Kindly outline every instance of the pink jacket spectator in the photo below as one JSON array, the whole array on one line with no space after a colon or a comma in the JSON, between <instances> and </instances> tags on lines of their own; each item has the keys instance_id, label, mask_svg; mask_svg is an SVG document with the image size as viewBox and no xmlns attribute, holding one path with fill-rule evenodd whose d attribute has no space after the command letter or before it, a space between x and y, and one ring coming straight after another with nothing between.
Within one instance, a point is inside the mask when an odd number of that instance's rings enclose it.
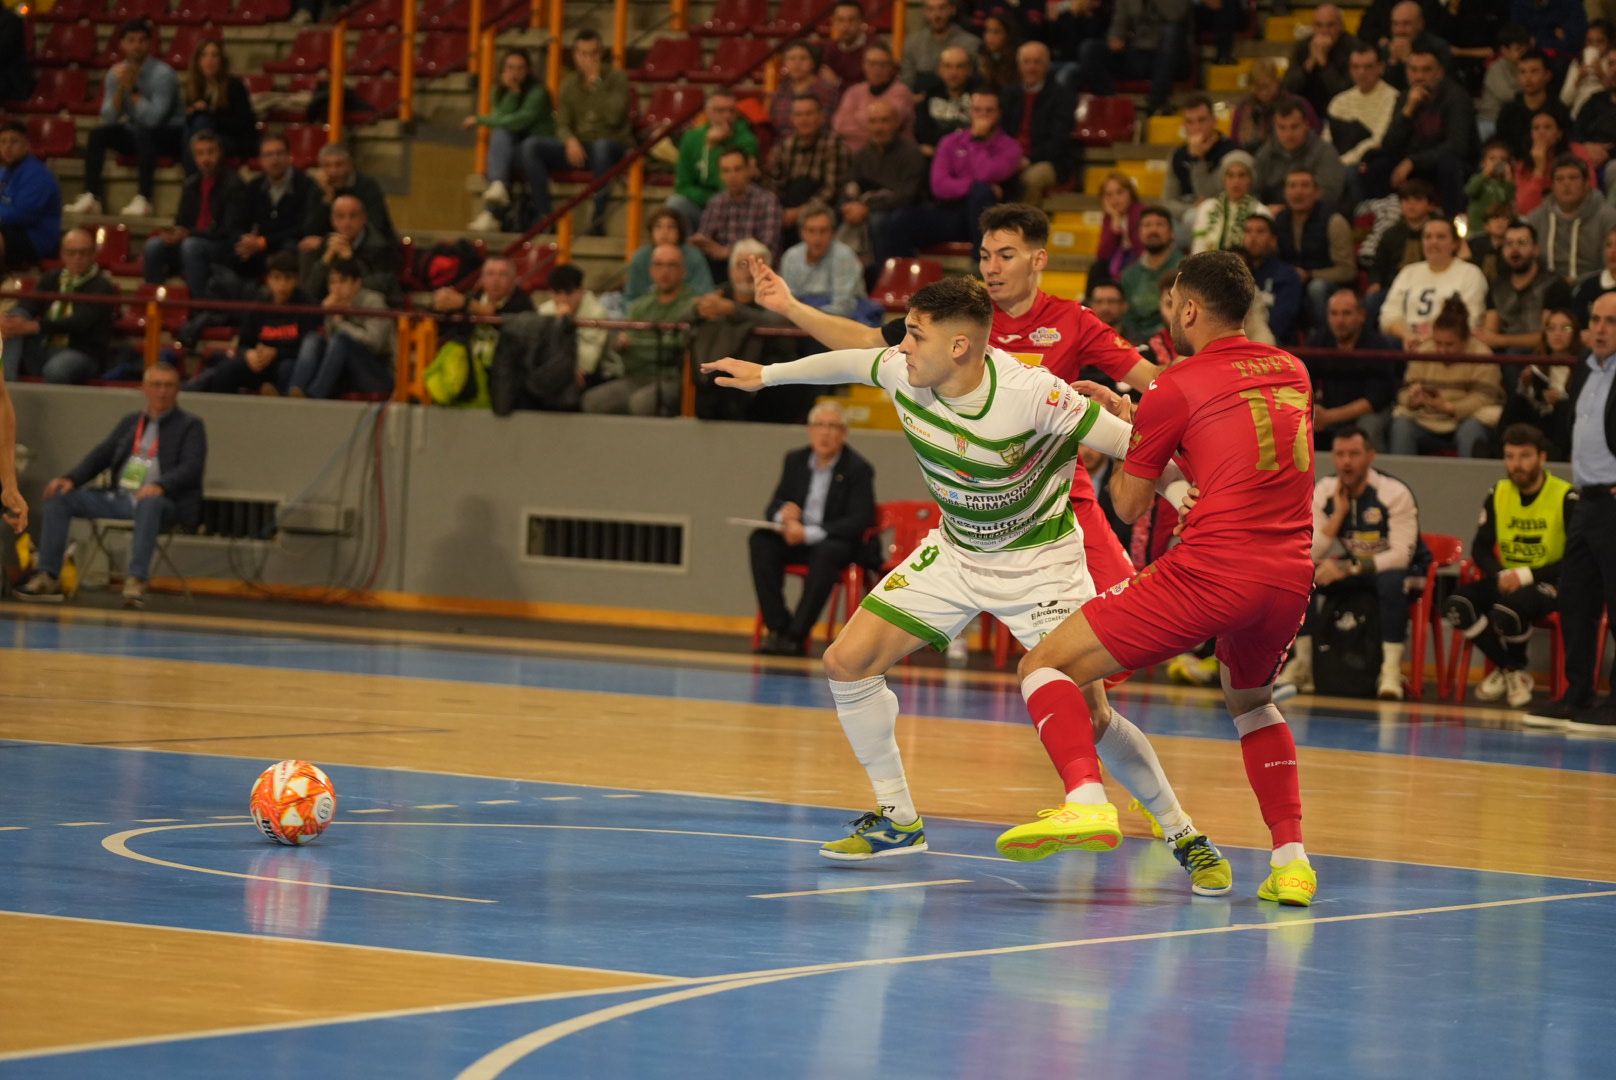
<instances>
[{"instance_id":1,"label":"pink jacket spectator","mask_svg":"<svg viewBox=\"0 0 1616 1080\"><path fill-rule=\"evenodd\" d=\"M1113 279L1117 278L1126 267L1137 258L1142 248L1139 236L1139 221L1145 206L1144 202L1136 199L1129 209L1127 215L1127 236L1123 236L1113 227L1110 217L1106 216L1103 223L1096 255L1096 261L1106 265Z\"/></svg>"},{"instance_id":2,"label":"pink jacket spectator","mask_svg":"<svg viewBox=\"0 0 1616 1080\"><path fill-rule=\"evenodd\" d=\"M949 133L938 142L931 169L931 188L933 196L940 201L950 201L964 198L974 183L1003 184L1018 175L1020 169L1021 149L1016 139L998 129L986 140L974 139L968 128Z\"/></svg>"},{"instance_id":3,"label":"pink jacket spectator","mask_svg":"<svg viewBox=\"0 0 1616 1080\"><path fill-rule=\"evenodd\" d=\"M866 126L866 107L877 97L891 105L898 117L901 133L913 137L914 131L915 95L904 83L894 80L880 95L872 94L868 82L860 82L844 90L832 124L833 129L842 139L851 154L857 153L868 141Z\"/></svg>"}]
</instances>

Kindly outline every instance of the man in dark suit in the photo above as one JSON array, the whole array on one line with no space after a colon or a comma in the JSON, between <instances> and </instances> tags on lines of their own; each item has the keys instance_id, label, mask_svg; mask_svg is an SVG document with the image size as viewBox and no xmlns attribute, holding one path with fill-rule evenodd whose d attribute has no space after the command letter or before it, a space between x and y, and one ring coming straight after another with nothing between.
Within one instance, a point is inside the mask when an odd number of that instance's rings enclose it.
<instances>
[{"instance_id":1,"label":"man in dark suit","mask_svg":"<svg viewBox=\"0 0 1616 1080\"><path fill-rule=\"evenodd\" d=\"M858 558L866 531L875 523L872 465L846 445L846 420L839 405L823 401L809 413L809 446L786 455L783 472L765 515L781 528L755 530L750 539L750 558L757 599L767 632L757 651L772 655L799 655L843 569ZM794 613L787 608L782 594L786 565L803 563L808 569L800 600Z\"/></svg>"},{"instance_id":2,"label":"man in dark suit","mask_svg":"<svg viewBox=\"0 0 1616 1080\"><path fill-rule=\"evenodd\" d=\"M51 480L45 487L39 543L39 568L17 592L20 600L61 601L62 595L59 578L73 518L108 518L134 521L123 595L125 607L143 608L150 566L161 530L176 524L194 525L200 518L207 448L205 427L200 419L178 408L179 376L173 365L161 361L145 370L142 386L147 406L122 418L108 437L67 474ZM110 475L109 487L86 488L103 471Z\"/></svg>"},{"instance_id":3,"label":"man in dark suit","mask_svg":"<svg viewBox=\"0 0 1616 1080\"><path fill-rule=\"evenodd\" d=\"M191 150L197 170L183 185L174 225L153 232L144 247L143 258L145 281L161 285L178 268L191 294L204 296L213 265L228 259L233 241L240 234L245 203L242 185L234 170L223 165L220 139L213 131L198 131L191 139Z\"/></svg>"},{"instance_id":4,"label":"man in dark suit","mask_svg":"<svg viewBox=\"0 0 1616 1080\"><path fill-rule=\"evenodd\" d=\"M1002 129L1017 140L1022 150L1020 178L1021 201L1040 207L1049 191L1072 176L1076 170L1078 149L1072 134L1076 105L1070 93L1049 76L1050 54L1048 47L1038 41L1028 41L1017 49L1017 63L1021 81L1001 92Z\"/></svg>"}]
</instances>

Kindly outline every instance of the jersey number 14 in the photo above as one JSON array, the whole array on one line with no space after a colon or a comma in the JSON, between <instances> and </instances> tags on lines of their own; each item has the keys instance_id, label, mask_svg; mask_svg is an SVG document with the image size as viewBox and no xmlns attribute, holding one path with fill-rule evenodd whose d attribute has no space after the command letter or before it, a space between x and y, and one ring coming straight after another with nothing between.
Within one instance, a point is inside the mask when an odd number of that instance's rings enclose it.
<instances>
[{"instance_id":1,"label":"jersey number 14","mask_svg":"<svg viewBox=\"0 0 1616 1080\"><path fill-rule=\"evenodd\" d=\"M1274 428L1274 412L1286 408L1294 408L1302 414L1297 419L1296 431L1291 446L1292 463L1298 472L1307 472L1312 465L1312 443L1306 417L1312 405L1303 391L1290 387L1272 387L1272 405L1263 390L1252 389L1240 392L1240 397L1246 400L1251 412L1257 438L1259 454L1257 465L1258 471L1272 472L1280 469L1276 446L1276 436Z\"/></svg>"}]
</instances>

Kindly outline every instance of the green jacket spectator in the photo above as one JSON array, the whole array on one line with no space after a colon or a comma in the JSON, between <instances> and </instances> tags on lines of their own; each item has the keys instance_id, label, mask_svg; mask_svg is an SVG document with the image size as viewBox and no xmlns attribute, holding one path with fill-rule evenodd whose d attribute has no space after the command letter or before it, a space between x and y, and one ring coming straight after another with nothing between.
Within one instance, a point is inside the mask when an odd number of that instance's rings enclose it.
<instances>
[{"instance_id":1,"label":"green jacket spectator","mask_svg":"<svg viewBox=\"0 0 1616 1080\"><path fill-rule=\"evenodd\" d=\"M755 159L759 153L759 144L747 120L739 115L733 95L724 90L709 96L706 108L707 122L686 132L680 141L675 183L676 194L670 203L686 217L687 224L693 229L703 208L722 188L718 161L723 152L739 148Z\"/></svg>"},{"instance_id":2,"label":"green jacket spectator","mask_svg":"<svg viewBox=\"0 0 1616 1080\"><path fill-rule=\"evenodd\" d=\"M555 134L555 122L548 91L542 83L536 82L520 93L501 88L494 100L492 112L476 116L480 125L508 131L517 136Z\"/></svg>"}]
</instances>

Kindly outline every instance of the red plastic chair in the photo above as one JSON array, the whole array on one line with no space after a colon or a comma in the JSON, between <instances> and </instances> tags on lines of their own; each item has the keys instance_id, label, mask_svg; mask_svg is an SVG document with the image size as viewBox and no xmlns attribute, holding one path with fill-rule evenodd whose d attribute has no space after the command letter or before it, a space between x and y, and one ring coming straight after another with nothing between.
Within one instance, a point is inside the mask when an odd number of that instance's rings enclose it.
<instances>
[{"instance_id":1,"label":"red plastic chair","mask_svg":"<svg viewBox=\"0 0 1616 1080\"><path fill-rule=\"evenodd\" d=\"M469 29L470 21L469 14L470 0L450 0L439 4L420 16L419 25L421 30L428 31L456 30L463 31Z\"/></svg>"},{"instance_id":2,"label":"red plastic chair","mask_svg":"<svg viewBox=\"0 0 1616 1080\"><path fill-rule=\"evenodd\" d=\"M328 65L330 54L330 32L321 30L305 30L299 32L286 56L278 60L269 61L262 64L262 70L270 73L287 74L324 71Z\"/></svg>"},{"instance_id":3,"label":"red plastic chair","mask_svg":"<svg viewBox=\"0 0 1616 1080\"><path fill-rule=\"evenodd\" d=\"M180 25L218 25L228 20L231 14L231 0L178 0L174 10L167 21Z\"/></svg>"},{"instance_id":4,"label":"red plastic chair","mask_svg":"<svg viewBox=\"0 0 1616 1080\"><path fill-rule=\"evenodd\" d=\"M286 140L289 152L294 166L301 169L311 168L317 164L319 152L329 141L328 125L300 124L287 125L282 134Z\"/></svg>"},{"instance_id":5,"label":"red plastic chair","mask_svg":"<svg viewBox=\"0 0 1616 1080\"><path fill-rule=\"evenodd\" d=\"M401 52L404 38L400 32L366 31L358 40L352 61L347 68L352 75L375 76L386 74L398 74L401 70ZM439 38L428 37L427 48L431 46ZM464 42L459 42L460 47L464 52ZM442 38L451 43L454 39Z\"/></svg>"},{"instance_id":6,"label":"red plastic chair","mask_svg":"<svg viewBox=\"0 0 1616 1080\"><path fill-rule=\"evenodd\" d=\"M135 19L147 19L157 24L169 21L168 12L168 0L119 0L109 8L96 13L95 17L100 21L110 23L120 23Z\"/></svg>"},{"instance_id":7,"label":"red plastic chair","mask_svg":"<svg viewBox=\"0 0 1616 1080\"><path fill-rule=\"evenodd\" d=\"M256 73L243 74L241 77L250 95L270 92L274 90L274 76L260 72Z\"/></svg>"},{"instance_id":8,"label":"red plastic chair","mask_svg":"<svg viewBox=\"0 0 1616 1080\"><path fill-rule=\"evenodd\" d=\"M881 571L883 575L894 569L918 547L929 532L941 524L941 511L934 502L923 500L896 500L878 504L875 529L881 539Z\"/></svg>"},{"instance_id":9,"label":"red plastic chair","mask_svg":"<svg viewBox=\"0 0 1616 1080\"><path fill-rule=\"evenodd\" d=\"M183 26L176 29L167 49L162 56L163 61L178 72L183 72L188 69L194 54L204 41L212 40L222 43L222 31L216 27L190 26Z\"/></svg>"},{"instance_id":10,"label":"red plastic chair","mask_svg":"<svg viewBox=\"0 0 1616 1080\"><path fill-rule=\"evenodd\" d=\"M871 293L872 298L890 312L906 312L911 298L922 287L942 279L944 272L942 265L935 260L926 258L889 258L885 263Z\"/></svg>"},{"instance_id":11,"label":"red plastic chair","mask_svg":"<svg viewBox=\"0 0 1616 1080\"><path fill-rule=\"evenodd\" d=\"M76 125L72 119L54 116L29 116L26 122L33 153L42 159L73 157L76 151Z\"/></svg>"},{"instance_id":12,"label":"red plastic chair","mask_svg":"<svg viewBox=\"0 0 1616 1080\"><path fill-rule=\"evenodd\" d=\"M87 72L79 68L53 68L39 71L33 95L17 107L19 112L32 113L53 113L61 111L73 111L75 106L98 108L97 104L88 102L89 88Z\"/></svg>"},{"instance_id":13,"label":"red plastic chair","mask_svg":"<svg viewBox=\"0 0 1616 1080\"><path fill-rule=\"evenodd\" d=\"M1447 696L1455 703L1463 703L1468 687L1468 678L1472 656L1473 641L1466 638L1457 628L1450 633L1448 670L1441 676L1437 697ZM1550 655L1550 697L1557 700L1565 694L1566 684L1564 660L1565 647L1562 627L1557 613L1551 612L1535 626L1549 631ZM1473 561L1467 559L1460 564L1459 579L1461 586L1482 580L1485 575ZM1483 668L1484 676L1492 670L1494 665L1488 659Z\"/></svg>"},{"instance_id":14,"label":"red plastic chair","mask_svg":"<svg viewBox=\"0 0 1616 1080\"><path fill-rule=\"evenodd\" d=\"M774 17L756 28L755 33L763 36L796 38L811 30L814 16L820 5L814 0L782 0Z\"/></svg>"},{"instance_id":15,"label":"red plastic chair","mask_svg":"<svg viewBox=\"0 0 1616 1080\"><path fill-rule=\"evenodd\" d=\"M417 70L419 75L426 78L436 78L466 69L468 61L468 48L466 40L462 36L443 34L428 37L418 57Z\"/></svg>"},{"instance_id":16,"label":"red plastic chair","mask_svg":"<svg viewBox=\"0 0 1616 1080\"><path fill-rule=\"evenodd\" d=\"M362 30L395 27L401 24L403 9L402 0L375 0L350 18L350 26Z\"/></svg>"},{"instance_id":17,"label":"red plastic chair","mask_svg":"<svg viewBox=\"0 0 1616 1080\"><path fill-rule=\"evenodd\" d=\"M1136 109L1133 99L1126 97L1092 97L1080 103L1076 112L1074 134L1086 146L1108 146L1117 142L1133 141L1137 119Z\"/></svg>"},{"instance_id":18,"label":"red plastic chair","mask_svg":"<svg viewBox=\"0 0 1616 1080\"><path fill-rule=\"evenodd\" d=\"M286 21L290 16L291 0L240 0L240 6L231 10L229 6L230 0L218 0L222 11L216 20L222 25L264 25Z\"/></svg>"},{"instance_id":19,"label":"red plastic chair","mask_svg":"<svg viewBox=\"0 0 1616 1080\"><path fill-rule=\"evenodd\" d=\"M38 46L35 57L36 64L47 66L63 66L71 64L89 65L94 62L98 52L95 27L88 22L59 23L51 27L43 43Z\"/></svg>"},{"instance_id":20,"label":"red plastic chair","mask_svg":"<svg viewBox=\"0 0 1616 1080\"><path fill-rule=\"evenodd\" d=\"M144 332L146 325L146 302L153 297L183 300L188 298L188 290L182 283L164 284L142 283L130 297L130 302L120 309L120 313L114 324L114 331L124 335L132 335ZM161 328L171 334L177 333L186 320L187 310L180 306L166 306L160 309Z\"/></svg>"},{"instance_id":21,"label":"red plastic chair","mask_svg":"<svg viewBox=\"0 0 1616 1080\"><path fill-rule=\"evenodd\" d=\"M1609 618L1609 610L1601 616L1598 632L1595 667L1596 679L1596 688L1603 692L1608 692L1611 684L1599 673L1603 672L1606 646L1611 633Z\"/></svg>"},{"instance_id":22,"label":"red plastic chair","mask_svg":"<svg viewBox=\"0 0 1616 1080\"><path fill-rule=\"evenodd\" d=\"M717 0L710 18L692 29L692 33L697 36L733 36L755 32L768 19L767 0Z\"/></svg>"},{"instance_id":23,"label":"red plastic chair","mask_svg":"<svg viewBox=\"0 0 1616 1080\"><path fill-rule=\"evenodd\" d=\"M131 256L131 242L129 229L125 224L96 228L95 239L97 246L96 261L102 268L115 275L125 275L139 272L140 260Z\"/></svg>"},{"instance_id":24,"label":"red plastic chair","mask_svg":"<svg viewBox=\"0 0 1616 1080\"><path fill-rule=\"evenodd\" d=\"M49 11L32 13L32 18L37 21L55 23L73 22L94 17L104 5L101 0L61 0Z\"/></svg>"},{"instance_id":25,"label":"red plastic chair","mask_svg":"<svg viewBox=\"0 0 1616 1080\"><path fill-rule=\"evenodd\" d=\"M653 42L640 67L628 72L629 78L636 82L666 83L681 80L703 67L701 44L697 40L687 37L662 37Z\"/></svg>"},{"instance_id":26,"label":"red plastic chair","mask_svg":"<svg viewBox=\"0 0 1616 1080\"><path fill-rule=\"evenodd\" d=\"M729 37L720 41L710 61L706 66L688 72L688 77L691 82L714 83L727 82L746 75L755 75L757 69L764 63L770 48L768 41L747 37Z\"/></svg>"},{"instance_id":27,"label":"red plastic chair","mask_svg":"<svg viewBox=\"0 0 1616 1080\"><path fill-rule=\"evenodd\" d=\"M1438 571L1445 567L1458 565L1462 561L1463 541L1458 537L1442 534L1422 533L1421 538L1434 557L1426 573L1423 591L1411 607L1411 633L1410 637L1411 667L1409 681L1410 696L1417 701L1423 698L1427 637L1434 655L1434 677L1438 700L1443 696L1445 671L1443 639L1443 622L1434 602L1435 585Z\"/></svg>"},{"instance_id":28,"label":"red plastic chair","mask_svg":"<svg viewBox=\"0 0 1616 1080\"><path fill-rule=\"evenodd\" d=\"M690 122L692 109L698 110L694 115L699 115L699 110L706 97L701 88L684 85L665 85L657 86L640 119L640 131L646 137L675 134L671 125L682 118L684 123Z\"/></svg>"},{"instance_id":29,"label":"red plastic chair","mask_svg":"<svg viewBox=\"0 0 1616 1080\"><path fill-rule=\"evenodd\" d=\"M355 81L354 92L369 105L369 115L376 119L392 113L397 109L401 101L400 82L395 78L366 78Z\"/></svg>"},{"instance_id":30,"label":"red plastic chair","mask_svg":"<svg viewBox=\"0 0 1616 1080\"><path fill-rule=\"evenodd\" d=\"M863 571L856 563L845 568L833 587L831 594L826 603L822 624L824 640L827 646L833 641L840 627L850 621L862 598ZM761 642L765 627L761 611L755 615L750 647L756 650ZM805 564L787 564L784 569L787 576L806 579L809 567ZM842 611L840 622L837 614L839 604Z\"/></svg>"},{"instance_id":31,"label":"red plastic chair","mask_svg":"<svg viewBox=\"0 0 1616 1080\"><path fill-rule=\"evenodd\" d=\"M529 292L548 288L548 278L550 271L556 263L557 247L554 243L535 244L528 240L522 243L513 251L506 253L513 261L519 288Z\"/></svg>"}]
</instances>

